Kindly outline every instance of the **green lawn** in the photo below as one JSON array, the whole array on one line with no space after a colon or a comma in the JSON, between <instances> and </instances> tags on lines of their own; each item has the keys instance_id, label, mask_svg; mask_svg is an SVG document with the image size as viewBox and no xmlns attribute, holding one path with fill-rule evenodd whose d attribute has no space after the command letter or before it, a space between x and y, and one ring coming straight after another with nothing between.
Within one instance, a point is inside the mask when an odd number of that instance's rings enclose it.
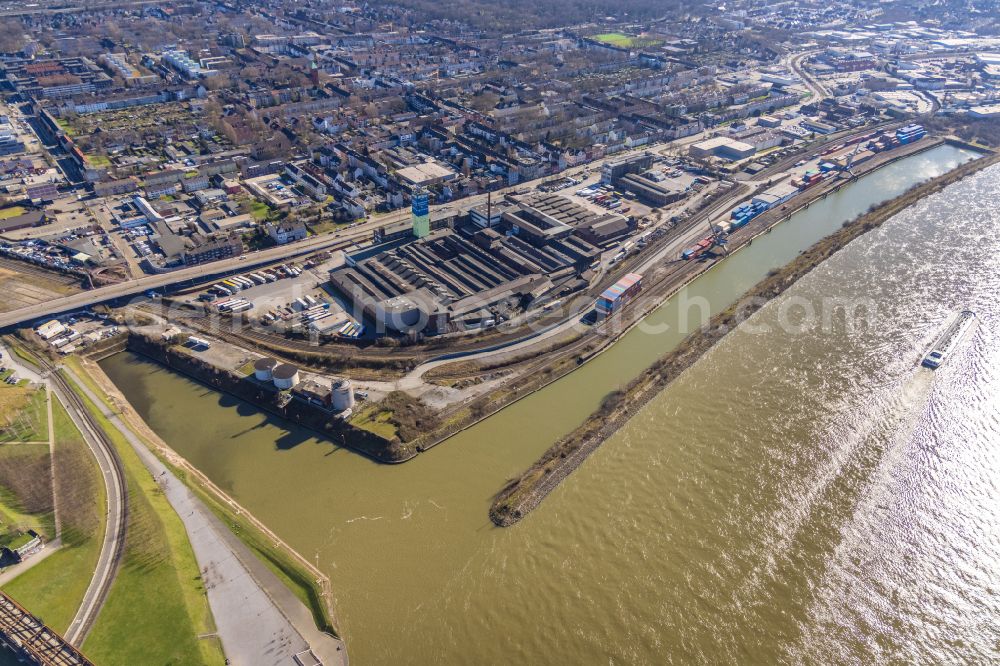
<instances>
[{"instance_id":1,"label":"green lawn","mask_svg":"<svg viewBox=\"0 0 1000 666\"><path fill-rule=\"evenodd\" d=\"M98 664L223 664L225 659L217 639L198 640L197 635L214 633L214 624L198 567L183 524L144 465L123 435L82 392L77 391L99 423L110 436L125 466L129 492L129 518L125 557L105 604L84 646L85 652Z\"/></svg>"},{"instance_id":2,"label":"green lawn","mask_svg":"<svg viewBox=\"0 0 1000 666\"><path fill-rule=\"evenodd\" d=\"M0 534L0 546L15 550L22 547L31 542L34 538L31 534L25 531L13 531Z\"/></svg>"},{"instance_id":3,"label":"green lawn","mask_svg":"<svg viewBox=\"0 0 1000 666\"><path fill-rule=\"evenodd\" d=\"M350 423L355 426L373 433L386 439L390 440L396 437L398 433L397 427L388 420L392 417L392 412L380 409L377 404L375 404L357 414L350 419Z\"/></svg>"},{"instance_id":4,"label":"green lawn","mask_svg":"<svg viewBox=\"0 0 1000 666\"><path fill-rule=\"evenodd\" d=\"M311 223L307 224L308 230L314 235L320 235L333 232L347 227L349 223L339 222L332 220L325 220L318 223Z\"/></svg>"},{"instance_id":5,"label":"green lawn","mask_svg":"<svg viewBox=\"0 0 1000 666\"><path fill-rule=\"evenodd\" d=\"M237 373L245 377L249 376L254 373L254 361L248 361L245 363L236 370Z\"/></svg>"},{"instance_id":6,"label":"green lawn","mask_svg":"<svg viewBox=\"0 0 1000 666\"><path fill-rule=\"evenodd\" d=\"M41 499L19 498L15 488L9 488L0 481L0 535L8 536L33 530L47 540L55 538L54 516L50 510L51 500L47 501L47 506L39 512L40 507L31 507ZM7 469L21 477L21 472L36 474L49 474L49 449L47 445L9 445L0 447L0 466ZM51 495L51 484L45 479L41 479L36 491Z\"/></svg>"},{"instance_id":7,"label":"green lawn","mask_svg":"<svg viewBox=\"0 0 1000 666\"><path fill-rule=\"evenodd\" d=\"M615 32L613 33L607 33L599 34L594 36L595 40L614 45L617 46L626 47L631 46L632 38L622 33Z\"/></svg>"},{"instance_id":8,"label":"green lawn","mask_svg":"<svg viewBox=\"0 0 1000 666\"><path fill-rule=\"evenodd\" d=\"M46 399L46 391L42 389L29 389L20 386L14 387L0 383L0 443L11 442L25 442L48 441L48 433Z\"/></svg>"},{"instance_id":9,"label":"green lawn","mask_svg":"<svg viewBox=\"0 0 1000 666\"><path fill-rule=\"evenodd\" d=\"M663 41L649 38L631 36L618 32L596 34L592 39L622 48L638 48L658 46Z\"/></svg>"},{"instance_id":10,"label":"green lawn","mask_svg":"<svg viewBox=\"0 0 1000 666\"><path fill-rule=\"evenodd\" d=\"M57 124L68 136L73 137L77 135L76 129L65 119L57 118L56 121Z\"/></svg>"},{"instance_id":11,"label":"green lawn","mask_svg":"<svg viewBox=\"0 0 1000 666\"><path fill-rule=\"evenodd\" d=\"M63 525L63 545L57 552L5 585L4 590L58 632L65 632L77 611L95 569L105 528L106 492L94 458L60 403L56 401L53 406L58 504Z\"/></svg>"},{"instance_id":12,"label":"green lawn","mask_svg":"<svg viewBox=\"0 0 1000 666\"><path fill-rule=\"evenodd\" d=\"M7 545L13 535L33 530L47 540L51 539L54 531L52 520L47 520L45 515L36 515L21 512L16 501L6 489L0 489L0 530L0 545Z\"/></svg>"},{"instance_id":13,"label":"green lawn","mask_svg":"<svg viewBox=\"0 0 1000 666\"><path fill-rule=\"evenodd\" d=\"M250 214L259 222L266 220L271 215L271 208L266 203L256 200L254 200L250 205Z\"/></svg>"},{"instance_id":14,"label":"green lawn","mask_svg":"<svg viewBox=\"0 0 1000 666\"><path fill-rule=\"evenodd\" d=\"M86 156L91 166L95 168L106 168L111 166L111 161L106 155L100 154L92 154Z\"/></svg>"},{"instance_id":15,"label":"green lawn","mask_svg":"<svg viewBox=\"0 0 1000 666\"><path fill-rule=\"evenodd\" d=\"M53 629L61 634L65 632L76 613L88 586L98 558L100 541L92 538L92 547L62 547L44 560L10 582L4 587L4 591Z\"/></svg>"},{"instance_id":16,"label":"green lawn","mask_svg":"<svg viewBox=\"0 0 1000 666\"><path fill-rule=\"evenodd\" d=\"M25 208L21 206L10 206L5 208L0 209L0 220L18 216L25 213Z\"/></svg>"}]
</instances>

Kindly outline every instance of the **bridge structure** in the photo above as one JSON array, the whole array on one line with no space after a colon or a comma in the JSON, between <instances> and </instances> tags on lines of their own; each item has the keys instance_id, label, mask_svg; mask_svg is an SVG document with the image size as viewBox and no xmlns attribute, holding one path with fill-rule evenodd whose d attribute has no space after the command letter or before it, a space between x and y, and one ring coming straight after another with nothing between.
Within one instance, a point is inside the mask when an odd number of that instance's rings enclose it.
<instances>
[{"instance_id":1,"label":"bridge structure","mask_svg":"<svg viewBox=\"0 0 1000 666\"><path fill-rule=\"evenodd\" d=\"M228 275L241 273L262 265L282 262L318 251L346 249L361 241L362 235L335 237L326 235L233 258L156 274L147 275L122 282L95 288L9 311L0 313L0 329L34 321L44 317L83 310L97 304L140 296L147 291L181 289Z\"/></svg>"},{"instance_id":2,"label":"bridge structure","mask_svg":"<svg viewBox=\"0 0 1000 666\"><path fill-rule=\"evenodd\" d=\"M74 646L15 601L4 593L0 591L0 638L5 645L30 663L42 666L93 666L93 662L88 659Z\"/></svg>"}]
</instances>

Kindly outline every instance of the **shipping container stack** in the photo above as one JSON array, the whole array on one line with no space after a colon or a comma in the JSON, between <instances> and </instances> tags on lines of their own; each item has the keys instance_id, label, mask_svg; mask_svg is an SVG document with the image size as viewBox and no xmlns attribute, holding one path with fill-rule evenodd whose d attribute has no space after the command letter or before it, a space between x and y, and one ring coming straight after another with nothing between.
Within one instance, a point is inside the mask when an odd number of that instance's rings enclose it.
<instances>
[{"instance_id":1,"label":"shipping container stack","mask_svg":"<svg viewBox=\"0 0 1000 666\"><path fill-rule=\"evenodd\" d=\"M907 144L918 140L926 135L926 132L923 126L918 124L913 124L900 128L896 132L896 137L900 144Z\"/></svg>"},{"instance_id":2,"label":"shipping container stack","mask_svg":"<svg viewBox=\"0 0 1000 666\"><path fill-rule=\"evenodd\" d=\"M603 292L597 301L596 308L599 316L607 317L619 309L633 298L642 289L642 274L629 273Z\"/></svg>"}]
</instances>

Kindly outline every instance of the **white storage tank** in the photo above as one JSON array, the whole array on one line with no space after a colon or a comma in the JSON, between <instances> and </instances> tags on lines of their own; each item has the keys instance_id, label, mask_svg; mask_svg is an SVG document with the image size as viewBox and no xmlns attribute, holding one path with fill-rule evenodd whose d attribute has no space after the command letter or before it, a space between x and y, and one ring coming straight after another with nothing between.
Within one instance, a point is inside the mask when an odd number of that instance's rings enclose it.
<instances>
[{"instance_id":1,"label":"white storage tank","mask_svg":"<svg viewBox=\"0 0 1000 666\"><path fill-rule=\"evenodd\" d=\"M352 383L347 379L341 379L334 382L332 388L332 406L335 412L342 412L351 409L355 404L355 397Z\"/></svg>"},{"instance_id":2,"label":"white storage tank","mask_svg":"<svg viewBox=\"0 0 1000 666\"><path fill-rule=\"evenodd\" d=\"M254 366L254 370L255 378L260 381L271 381L273 371L278 364L276 360L270 357L264 357L255 361Z\"/></svg>"},{"instance_id":3,"label":"white storage tank","mask_svg":"<svg viewBox=\"0 0 1000 666\"><path fill-rule=\"evenodd\" d=\"M299 383L299 374L297 368L291 364L283 363L276 366L272 372L272 378L275 387L282 390L286 390L290 389Z\"/></svg>"}]
</instances>

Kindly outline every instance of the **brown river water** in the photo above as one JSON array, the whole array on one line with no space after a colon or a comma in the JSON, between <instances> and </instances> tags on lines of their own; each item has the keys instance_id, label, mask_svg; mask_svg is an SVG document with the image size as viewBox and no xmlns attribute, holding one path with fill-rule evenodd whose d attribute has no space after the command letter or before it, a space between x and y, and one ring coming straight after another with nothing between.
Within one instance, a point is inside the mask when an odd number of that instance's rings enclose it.
<instances>
[{"instance_id":1,"label":"brown river water","mask_svg":"<svg viewBox=\"0 0 1000 666\"><path fill-rule=\"evenodd\" d=\"M642 410L520 523L506 530L492 526L486 514L493 493L593 410L603 398L683 338L681 302L705 301L712 312L724 307L768 272L869 206L970 158L971 154L945 146L887 167L812 206L716 267L647 319L669 330L635 329L609 351L556 383L402 466L381 466L129 353L104 360L104 369L163 438L331 576L340 624L354 664L931 663L1000 662L1000 218L1000 168L991 168L917 204L840 252L738 328ZM935 373L916 365L951 310L976 309L980 322L948 363Z\"/></svg>"}]
</instances>

